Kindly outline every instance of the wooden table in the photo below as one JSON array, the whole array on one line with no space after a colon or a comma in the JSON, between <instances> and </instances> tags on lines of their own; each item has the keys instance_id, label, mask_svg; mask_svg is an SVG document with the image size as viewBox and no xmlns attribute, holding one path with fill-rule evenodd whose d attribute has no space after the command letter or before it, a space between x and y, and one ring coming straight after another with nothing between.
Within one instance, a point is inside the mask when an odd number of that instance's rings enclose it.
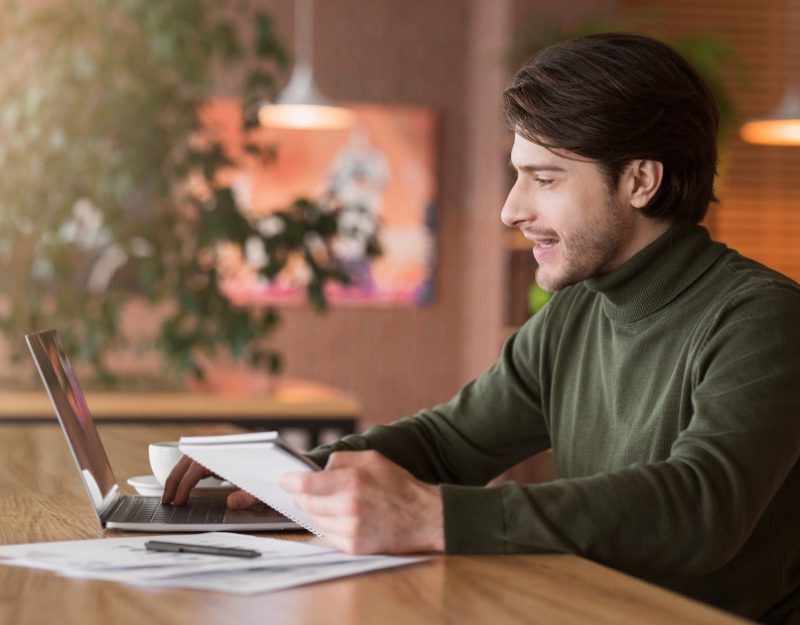
<instances>
[{"instance_id":1,"label":"wooden table","mask_svg":"<svg viewBox=\"0 0 800 625\"><path fill-rule=\"evenodd\" d=\"M139 588L108 582L66 579L49 572L0 565L0 623L23 625L34 623L67 625L134 624L251 624L412 625L421 624L494 625L543 623L549 625L736 624L744 621L580 558L566 555L529 555L523 556L440 556L427 563L272 593L246 597L199 591ZM102 533L88 505L62 435L55 426L8 425L0 429L0 544L101 537ZM147 470L146 447L147 441L171 439L181 434L220 433L221 426L138 426L106 424L99 428L119 481ZM285 539L309 540L305 534L280 534Z\"/></svg>"},{"instance_id":2,"label":"wooden table","mask_svg":"<svg viewBox=\"0 0 800 625\"><path fill-rule=\"evenodd\" d=\"M193 389L188 391L154 392L106 392L86 391L87 402L96 422L131 423L229 423L252 429L284 430L288 428L300 429L308 433L307 448L318 446L328 429L339 436L356 432L361 411L360 402L353 396L326 385L290 378L279 380L272 388L259 391L252 386L229 384L223 387ZM43 388L29 391L0 391L0 423L50 423L55 419L51 404Z\"/></svg>"}]
</instances>

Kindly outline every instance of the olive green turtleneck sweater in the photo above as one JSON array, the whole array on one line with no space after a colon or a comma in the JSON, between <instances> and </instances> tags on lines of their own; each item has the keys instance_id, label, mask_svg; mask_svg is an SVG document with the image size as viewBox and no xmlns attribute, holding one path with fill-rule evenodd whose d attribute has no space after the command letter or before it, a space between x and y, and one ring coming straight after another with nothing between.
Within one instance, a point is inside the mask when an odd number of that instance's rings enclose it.
<instances>
[{"instance_id":1,"label":"olive green turtleneck sweater","mask_svg":"<svg viewBox=\"0 0 800 625\"><path fill-rule=\"evenodd\" d=\"M562 290L507 342L498 361L447 403L312 453L321 462L334 449L376 449L423 480L441 484L447 553L569 552L585 556L743 615L779 623L782 614L800 603L800 410L800 290L792 281L710 240L705 228L679 223L616 270ZM558 479L542 484L484 487L487 481L524 458L552 446Z\"/></svg>"}]
</instances>

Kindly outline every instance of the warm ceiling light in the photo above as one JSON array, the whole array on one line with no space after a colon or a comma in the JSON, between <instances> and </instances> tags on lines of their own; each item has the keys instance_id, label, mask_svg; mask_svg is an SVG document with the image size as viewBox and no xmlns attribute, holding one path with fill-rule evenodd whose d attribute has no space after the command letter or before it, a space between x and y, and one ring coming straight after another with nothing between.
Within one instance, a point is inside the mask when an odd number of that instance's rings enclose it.
<instances>
[{"instance_id":1,"label":"warm ceiling light","mask_svg":"<svg viewBox=\"0 0 800 625\"><path fill-rule=\"evenodd\" d=\"M354 118L353 113L347 109L339 106L300 104L273 104L262 107L259 113L259 121L263 126L302 129L329 129L348 128L354 124Z\"/></svg>"},{"instance_id":2,"label":"warm ceiling light","mask_svg":"<svg viewBox=\"0 0 800 625\"><path fill-rule=\"evenodd\" d=\"M320 93L313 81L312 59L313 53L313 7L312 0L295 0L295 61L291 77L287 86L276 99L274 103L263 104L258 114L260 124L269 127L297 129L345 129L351 127L356 120L352 110L337 105Z\"/></svg>"},{"instance_id":3,"label":"warm ceiling light","mask_svg":"<svg viewBox=\"0 0 800 625\"><path fill-rule=\"evenodd\" d=\"M750 120L743 125L740 131L741 137L749 143L771 145L800 146L800 90L795 86L791 86L787 90L776 112L771 117Z\"/></svg>"},{"instance_id":4,"label":"warm ceiling light","mask_svg":"<svg viewBox=\"0 0 800 625\"><path fill-rule=\"evenodd\" d=\"M741 127L740 132L742 139L749 143L782 146L800 146L800 85L797 81L799 77L795 76L796 81L789 84L785 90L777 109L771 116L749 120ZM795 0L786 4L786 27L784 44L786 61L785 66L791 68L800 50L800 0Z\"/></svg>"}]
</instances>

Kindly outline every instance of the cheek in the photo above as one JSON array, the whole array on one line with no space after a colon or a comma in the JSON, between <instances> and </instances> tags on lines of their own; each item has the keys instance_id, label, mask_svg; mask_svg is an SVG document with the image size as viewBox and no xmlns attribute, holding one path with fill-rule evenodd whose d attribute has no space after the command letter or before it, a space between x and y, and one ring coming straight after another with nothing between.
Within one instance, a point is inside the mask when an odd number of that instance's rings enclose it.
<instances>
[{"instance_id":1,"label":"cheek","mask_svg":"<svg viewBox=\"0 0 800 625\"><path fill-rule=\"evenodd\" d=\"M568 201L561 203L555 211L552 224L560 235L568 239L576 233L584 232L600 225L606 213L606 193L604 188L602 191L582 190L578 193L570 194Z\"/></svg>"},{"instance_id":2,"label":"cheek","mask_svg":"<svg viewBox=\"0 0 800 625\"><path fill-rule=\"evenodd\" d=\"M568 202L558 203L552 203L547 224L548 228L553 230L561 241L569 241L575 231L580 230L583 220L581 211L578 205L573 201Z\"/></svg>"}]
</instances>

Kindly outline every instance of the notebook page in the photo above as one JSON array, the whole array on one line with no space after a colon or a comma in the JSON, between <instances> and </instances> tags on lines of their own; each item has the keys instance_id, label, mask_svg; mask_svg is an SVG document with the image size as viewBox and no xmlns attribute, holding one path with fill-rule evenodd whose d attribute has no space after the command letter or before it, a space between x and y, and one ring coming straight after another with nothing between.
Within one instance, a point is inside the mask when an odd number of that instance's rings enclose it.
<instances>
[{"instance_id":1,"label":"notebook page","mask_svg":"<svg viewBox=\"0 0 800 625\"><path fill-rule=\"evenodd\" d=\"M270 442L223 444L214 445L209 443L193 444L182 437L179 447L181 452L216 474L257 498L320 537L321 532L315 527L309 514L295 506L292 495L281 488L278 481L282 474L288 472L305 472L313 470L299 459Z\"/></svg>"},{"instance_id":2,"label":"notebook page","mask_svg":"<svg viewBox=\"0 0 800 625\"><path fill-rule=\"evenodd\" d=\"M217 445L221 444L236 443L270 442L278 439L278 432L272 431L267 431L263 432L253 432L225 435L181 437L180 442L190 445L211 444Z\"/></svg>"}]
</instances>

